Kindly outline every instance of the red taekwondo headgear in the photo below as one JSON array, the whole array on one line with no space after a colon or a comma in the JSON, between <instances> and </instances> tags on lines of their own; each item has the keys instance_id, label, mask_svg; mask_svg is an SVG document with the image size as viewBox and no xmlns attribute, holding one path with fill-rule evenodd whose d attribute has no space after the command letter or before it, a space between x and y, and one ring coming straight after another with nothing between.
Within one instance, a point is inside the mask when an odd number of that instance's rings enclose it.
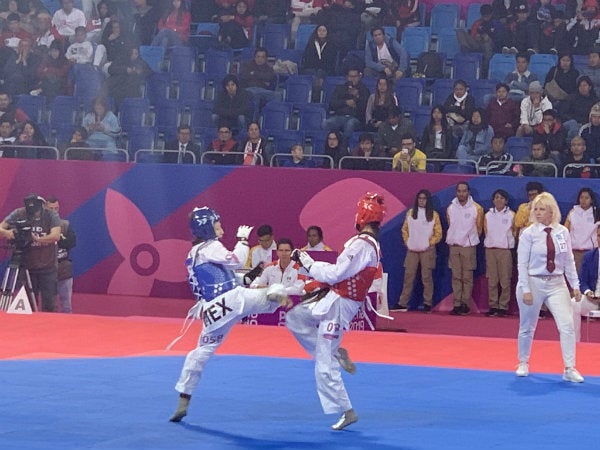
<instances>
[{"instance_id":1,"label":"red taekwondo headgear","mask_svg":"<svg viewBox=\"0 0 600 450\"><path fill-rule=\"evenodd\" d=\"M386 209L383 195L378 193L367 192L364 196L360 198L357 204L357 211L355 219L356 225L359 230L363 228L367 224L373 222L382 223Z\"/></svg>"}]
</instances>

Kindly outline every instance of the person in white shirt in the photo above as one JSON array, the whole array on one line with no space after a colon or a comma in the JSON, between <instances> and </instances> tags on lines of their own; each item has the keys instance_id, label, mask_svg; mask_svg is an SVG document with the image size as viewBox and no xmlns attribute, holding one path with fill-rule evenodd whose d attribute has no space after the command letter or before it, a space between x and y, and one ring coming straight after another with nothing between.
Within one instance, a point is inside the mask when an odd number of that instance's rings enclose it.
<instances>
[{"instance_id":1,"label":"person in white shirt","mask_svg":"<svg viewBox=\"0 0 600 450\"><path fill-rule=\"evenodd\" d=\"M522 232L519 239L518 250L518 280L516 294L520 316L518 339L518 355L519 363L515 373L519 377L526 377L529 373L529 360L540 309L545 303L553 316L560 334L560 342L564 366L563 380L576 383L584 382L584 379L575 367L576 353L576 342L571 297L565 279L569 282L576 302L582 301L578 278L572 251L571 238L567 228L560 224L561 214L555 199L550 193L543 192L532 201L531 225Z\"/></svg>"},{"instance_id":2,"label":"person in white shirt","mask_svg":"<svg viewBox=\"0 0 600 450\"><path fill-rule=\"evenodd\" d=\"M454 298L454 306L450 315L468 315L470 311L470 306L473 287L473 272L477 267L476 248L480 241L484 217L482 207L474 201L470 194L470 188L467 182L459 182L456 186L456 196L447 209L447 221L449 225L447 232L446 242L449 247L449 266L452 272L452 287Z\"/></svg>"},{"instance_id":3,"label":"person in white shirt","mask_svg":"<svg viewBox=\"0 0 600 450\"><path fill-rule=\"evenodd\" d=\"M299 273L301 266L290 259L294 248L292 241L287 238L282 238L277 241L277 252L278 260L273 262L265 267L261 275L251 283L250 287L254 288L259 287L267 287L273 284L278 283L284 285L287 295L301 295L306 281L306 276Z\"/></svg>"},{"instance_id":4,"label":"person in white shirt","mask_svg":"<svg viewBox=\"0 0 600 450\"><path fill-rule=\"evenodd\" d=\"M419 266L421 266L421 278L423 285L423 311L427 313L431 312L434 286L432 272L436 264L436 244L440 242L442 237L442 229L439 215L434 209L431 191L423 189L416 194L414 207L407 212L402 229L403 239L407 247L407 251L404 263L405 270L403 288L397 305L391 307L390 311L408 311L408 303L414 290L414 282Z\"/></svg>"},{"instance_id":5,"label":"person in white shirt","mask_svg":"<svg viewBox=\"0 0 600 450\"><path fill-rule=\"evenodd\" d=\"M488 279L488 299L490 308L486 315L503 317L507 315L510 298L511 281L513 264L512 259L512 250L515 246L515 240L514 213L507 205L509 197L508 193L502 189L498 189L493 193L492 198L493 207L484 216L484 229L485 237L484 241L486 264L486 275ZM498 287L501 291L499 296Z\"/></svg>"},{"instance_id":6,"label":"person in white shirt","mask_svg":"<svg viewBox=\"0 0 600 450\"><path fill-rule=\"evenodd\" d=\"M251 248L246 263L246 268L251 269L255 268L260 264L264 266L272 262L272 254L273 250L276 250L276 245L273 236L273 230L271 226L267 224L260 226L257 230L259 244Z\"/></svg>"},{"instance_id":7,"label":"person in white shirt","mask_svg":"<svg viewBox=\"0 0 600 450\"><path fill-rule=\"evenodd\" d=\"M323 232L321 227L314 225L307 228L307 236L308 244L301 249L303 251L332 251L332 249L323 242Z\"/></svg>"},{"instance_id":8,"label":"person in white shirt","mask_svg":"<svg viewBox=\"0 0 600 450\"><path fill-rule=\"evenodd\" d=\"M52 25L55 27L58 34L63 37L70 38L74 36L77 27L86 27L86 19L84 13L79 9L73 7L73 0L61 0L61 6L63 7L55 12L52 19Z\"/></svg>"},{"instance_id":9,"label":"person in white shirt","mask_svg":"<svg viewBox=\"0 0 600 450\"><path fill-rule=\"evenodd\" d=\"M597 204L595 194L591 188L585 187L579 191L577 198L577 204L572 208L568 214L564 224L570 233L577 272L580 272L584 254L588 251L598 247L597 230L600 218L600 211Z\"/></svg>"}]
</instances>

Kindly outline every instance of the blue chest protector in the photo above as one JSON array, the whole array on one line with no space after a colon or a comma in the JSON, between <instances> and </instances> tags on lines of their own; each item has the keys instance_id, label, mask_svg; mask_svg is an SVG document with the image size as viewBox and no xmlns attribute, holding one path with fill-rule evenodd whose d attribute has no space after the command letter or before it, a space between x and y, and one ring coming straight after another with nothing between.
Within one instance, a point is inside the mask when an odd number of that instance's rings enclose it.
<instances>
[{"instance_id":1,"label":"blue chest protector","mask_svg":"<svg viewBox=\"0 0 600 450\"><path fill-rule=\"evenodd\" d=\"M190 282L192 289L197 300L202 299L209 302L218 296L227 292L238 286L234 272L219 264L211 263L204 263L193 267L194 274Z\"/></svg>"}]
</instances>

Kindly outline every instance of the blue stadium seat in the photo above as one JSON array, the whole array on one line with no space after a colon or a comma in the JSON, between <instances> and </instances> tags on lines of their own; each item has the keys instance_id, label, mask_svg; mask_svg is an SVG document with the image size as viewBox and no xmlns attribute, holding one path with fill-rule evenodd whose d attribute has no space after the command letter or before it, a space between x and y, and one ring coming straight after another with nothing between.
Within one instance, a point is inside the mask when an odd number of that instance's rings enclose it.
<instances>
[{"instance_id":1,"label":"blue stadium seat","mask_svg":"<svg viewBox=\"0 0 600 450\"><path fill-rule=\"evenodd\" d=\"M37 123L41 122L44 113L46 108L46 96L19 95L14 98L16 106L24 111L31 120Z\"/></svg>"},{"instance_id":2,"label":"blue stadium seat","mask_svg":"<svg viewBox=\"0 0 600 450\"><path fill-rule=\"evenodd\" d=\"M447 79L436 79L432 84L430 88L431 92L431 105L443 104L446 99L453 91L453 85L455 80Z\"/></svg>"},{"instance_id":3,"label":"blue stadium seat","mask_svg":"<svg viewBox=\"0 0 600 450\"><path fill-rule=\"evenodd\" d=\"M139 47L139 52L140 56L148 65L154 72L161 72L163 67L163 63L165 51L162 46L145 46L143 45Z\"/></svg>"},{"instance_id":4,"label":"blue stadium seat","mask_svg":"<svg viewBox=\"0 0 600 450\"><path fill-rule=\"evenodd\" d=\"M74 95L77 99L80 105L85 105L102 93L104 80L104 76L103 72L95 70L85 71L85 76L83 73L75 80L74 87Z\"/></svg>"},{"instance_id":5,"label":"blue stadium seat","mask_svg":"<svg viewBox=\"0 0 600 450\"><path fill-rule=\"evenodd\" d=\"M401 38L401 44L407 51L411 59L416 59L421 53L429 50L429 45L431 37L431 32L429 27L408 27L403 32Z\"/></svg>"},{"instance_id":6,"label":"blue stadium seat","mask_svg":"<svg viewBox=\"0 0 600 450\"><path fill-rule=\"evenodd\" d=\"M217 50L211 49L205 53L204 59L203 72L212 77L217 76L223 77L230 72L230 66L233 59L233 52L225 50Z\"/></svg>"},{"instance_id":7,"label":"blue stadium seat","mask_svg":"<svg viewBox=\"0 0 600 450\"><path fill-rule=\"evenodd\" d=\"M127 133L127 150L130 156L130 160L134 160L136 151L142 149L153 149L155 145L155 141L157 136L157 131L155 127L146 126L132 127Z\"/></svg>"},{"instance_id":8,"label":"blue stadium seat","mask_svg":"<svg viewBox=\"0 0 600 450\"><path fill-rule=\"evenodd\" d=\"M277 59L281 59L282 61L286 61L286 60L294 62L300 66L303 52L301 50L289 49L285 48L276 49L273 53L268 53L273 56Z\"/></svg>"},{"instance_id":9,"label":"blue stadium seat","mask_svg":"<svg viewBox=\"0 0 600 450\"><path fill-rule=\"evenodd\" d=\"M375 93L376 87L378 80L378 78L369 76L363 76L361 80L362 83L369 89L370 93Z\"/></svg>"},{"instance_id":10,"label":"blue stadium seat","mask_svg":"<svg viewBox=\"0 0 600 450\"><path fill-rule=\"evenodd\" d=\"M321 88L321 100L327 109L333 92L337 86L342 84L346 81L346 77L342 76L328 76L323 79L323 82Z\"/></svg>"},{"instance_id":11,"label":"blue stadium seat","mask_svg":"<svg viewBox=\"0 0 600 450\"><path fill-rule=\"evenodd\" d=\"M315 24L309 24L301 23L297 31L296 38L294 48L297 50L304 51L307 45L310 36L316 28L318 26Z\"/></svg>"},{"instance_id":12,"label":"blue stadium seat","mask_svg":"<svg viewBox=\"0 0 600 450\"><path fill-rule=\"evenodd\" d=\"M261 113L261 128L267 130L285 130L289 129L290 120L294 104L285 102L271 101L264 106Z\"/></svg>"},{"instance_id":13,"label":"blue stadium seat","mask_svg":"<svg viewBox=\"0 0 600 450\"><path fill-rule=\"evenodd\" d=\"M452 79L462 79L468 81L478 79L480 78L483 55L482 53L461 53L463 52L455 54L452 63Z\"/></svg>"},{"instance_id":14,"label":"blue stadium seat","mask_svg":"<svg viewBox=\"0 0 600 450\"><path fill-rule=\"evenodd\" d=\"M79 109L76 99L72 96L56 96L49 106L49 124L51 130L55 130L61 126L68 125L74 125L76 116Z\"/></svg>"},{"instance_id":15,"label":"blue stadium seat","mask_svg":"<svg viewBox=\"0 0 600 450\"><path fill-rule=\"evenodd\" d=\"M589 57L586 53L585 55L572 55L573 59L573 65L577 70L582 71L580 70L588 65Z\"/></svg>"},{"instance_id":16,"label":"blue stadium seat","mask_svg":"<svg viewBox=\"0 0 600 450\"><path fill-rule=\"evenodd\" d=\"M171 84L171 75L168 73L154 73L146 78L145 89L145 96L153 106L167 99L169 95L169 91Z\"/></svg>"},{"instance_id":17,"label":"blue stadium seat","mask_svg":"<svg viewBox=\"0 0 600 450\"><path fill-rule=\"evenodd\" d=\"M189 36L189 44L197 49L200 54L203 54L218 43L219 24L214 22L200 22L197 26L194 34Z\"/></svg>"},{"instance_id":18,"label":"blue stadium seat","mask_svg":"<svg viewBox=\"0 0 600 450\"><path fill-rule=\"evenodd\" d=\"M431 106L421 106L414 109L410 112L411 119L414 126L417 139L420 139L426 126L430 122L431 116Z\"/></svg>"},{"instance_id":19,"label":"blue stadium seat","mask_svg":"<svg viewBox=\"0 0 600 450\"><path fill-rule=\"evenodd\" d=\"M395 93L399 104L402 110L407 111L413 110L422 104L422 100L425 83L425 79L421 78L399 78L395 84Z\"/></svg>"},{"instance_id":20,"label":"blue stadium seat","mask_svg":"<svg viewBox=\"0 0 600 450\"><path fill-rule=\"evenodd\" d=\"M166 99L155 105L154 115L155 113L155 125L159 133L173 133L180 124L180 116L181 112L179 102L176 100L172 100Z\"/></svg>"},{"instance_id":21,"label":"blue stadium seat","mask_svg":"<svg viewBox=\"0 0 600 450\"><path fill-rule=\"evenodd\" d=\"M557 65L558 61L558 56L551 54L533 54L530 58L529 68L530 72L535 73L542 84L543 84L548 72L553 67Z\"/></svg>"},{"instance_id":22,"label":"blue stadium seat","mask_svg":"<svg viewBox=\"0 0 600 450\"><path fill-rule=\"evenodd\" d=\"M313 130L321 130L323 121L326 119L326 111L324 107L318 104L305 104L301 105L296 105L299 116L299 129L304 131Z\"/></svg>"},{"instance_id":23,"label":"blue stadium seat","mask_svg":"<svg viewBox=\"0 0 600 450\"><path fill-rule=\"evenodd\" d=\"M480 19L481 17L480 13L481 3L472 3L468 5L466 13L466 25L465 27L468 32L472 28L473 23Z\"/></svg>"},{"instance_id":24,"label":"blue stadium seat","mask_svg":"<svg viewBox=\"0 0 600 450\"><path fill-rule=\"evenodd\" d=\"M291 32L290 24L283 24L267 23L260 32L261 35L259 39L260 46L261 46L267 49L268 54L275 54L278 49L288 48Z\"/></svg>"},{"instance_id":25,"label":"blue stadium seat","mask_svg":"<svg viewBox=\"0 0 600 450\"><path fill-rule=\"evenodd\" d=\"M477 107L485 107L485 100L487 95L495 95L496 86L499 80L483 79L479 79L477 80L472 80L469 84L469 91L474 98Z\"/></svg>"},{"instance_id":26,"label":"blue stadium seat","mask_svg":"<svg viewBox=\"0 0 600 450\"><path fill-rule=\"evenodd\" d=\"M71 139L74 131L76 127L74 124L69 124L65 123L67 124L62 124L55 127L52 131L52 136L55 141L57 146L61 146L67 144Z\"/></svg>"},{"instance_id":27,"label":"blue stadium seat","mask_svg":"<svg viewBox=\"0 0 600 450\"><path fill-rule=\"evenodd\" d=\"M303 131L277 130L269 130L265 132L267 135L269 140L273 142L273 153L289 153L292 146L296 144L305 145L305 136Z\"/></svg>"},{"instance_id":28,"label":"blue stadium seat","mask_svg":"<svg viewBox=\"0 0 600 450\"><path fill-rule=\"evenodd\" d=\"M446 54L451 61L456 54L461 52L461 48L456 35L456 28L441 28L438 33L437 47L437 51Z\"/></svg>"},{"instance_id":29,"label":"blue stadium seat","mask_svg":"<svg viewBox=\"0 0 600 450\"><path fill-rule=\"evenodd\" d=\"M512 155L514 161L520 161L531 154L531 147L533 139L530 137L509 137L506 141L506 152Z\"/></svg>"},{"instance_id":30,"label":"blue stadium seat","mask_svg":"<svg viewBox=\"0 0 600 450\"><path fill-rule=\"evenodd\" d=\"M198 56L197 49L194 47L186 46L180 45L182 46L175 46L170 48L170 54L168 59L169 65L169 72L176 74L184 72L193 72L195 69Z\"/></svg>"},{"instance_id":31,"label":"blue stadium seat","mask_svg":"<svg viewBox=\"0 0 600 450\"><path fill-rule=\"evenodd\" d=\"M438 35L443 28L457 28L459 24L460 10L460 6L456 3L438 3L433 6L430 15L430 21L431 33L434 35Z\"/></svg>"},{"instance_id":32,"label":"blue stadium seat","mask_svg":"<svg viewBox=\"0 0 600 450\"><path fill-rule=\"evenodd\" d=\"M191 118L190 119L190 126L193 130L197 130L206 128L210 128L214 127L212 120L213 102L207 101L200 101L193 105L190 109Z\"/></svg>"},{"instance_id":33,"label":"blue stadium seat","mask_svg":"<svg viewBox=\"0 0 600 450\"><path fill-rule=\"evenodd\" d=\"M312 148L311 154L318 155L324 155L325 144L327 140L327 135L330 133L326 130L305 130L305 139L310 142L311 150Z\"/></svg>"},{"instance_id":34,"label":"blue stadium seat","mask_svg":"<svg viewBox=\"0 0 600 450\"><path fill-rule=\"evenodd\" d=\"M200 101L204 98L204 92L206 85L206 77L203 73L193 72L181 73L177 78L175 84L177 88L177 97L181 106L192 105Z\"/></svg>"},{"instance_id":35,"label":"blue stadium seat","mask_svg":"<svg viewBox=\"0 0 600 450\"><path fill-rule=\"evenodd\" d=\"M516 66L516 59L515 55L511 54L507 54L496 53L492 57L489 64L488 79L504 80L507 74L515 70Z\"/></svg>"},{"instance_id":36,"label":"blue stadium seat","mask_svg":"<svg viewBox=\"0 0 600 450\"><path fill-rule=\"evenodd\" d=\"M143 126L147 115L150 111L150 102L145 98L124 98L119 107L119 122L123 131L127 132L134 127Z\"/></svg>"},{"instance_id":37,"label":"blue stadium seat","mask_svg":"<svg viewBox=\"0 0 600 450\"><path fill-rule=\"evenodd\" d=\"M314 77L310 75L291 75L285 80L284 87L284 93L285 91L284 100L287 102L300 103L307 103L311 101L312 89Z\"/></svg>"}]
</instances>

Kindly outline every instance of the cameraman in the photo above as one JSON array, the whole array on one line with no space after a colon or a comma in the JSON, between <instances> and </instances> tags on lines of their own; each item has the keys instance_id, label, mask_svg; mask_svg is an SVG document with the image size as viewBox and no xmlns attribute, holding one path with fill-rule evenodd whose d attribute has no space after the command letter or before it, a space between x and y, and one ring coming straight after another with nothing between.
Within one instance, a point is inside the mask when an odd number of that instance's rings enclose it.
<instances>
[{"instance_id":1,"label":"cameraman","mask_svg":"<svg viewBox=\"0 0 600 450\"><path fill-rule=\"evenodd\" d=\"M9 214L0 224L0 237L14 241L18 238L15 243L17 247L15 251L22 251L23 258L21 262L21 267L29 271L35 298L38 292L42 295L42 311L55 312L57 288L57 242L60 238L61 230L60 219L56 213L43 207L44 199L35 194L30 194L24 200L24 207L18 208ZM27 233L26 239L19 235Z\"/></svg>"}]
</instances>

